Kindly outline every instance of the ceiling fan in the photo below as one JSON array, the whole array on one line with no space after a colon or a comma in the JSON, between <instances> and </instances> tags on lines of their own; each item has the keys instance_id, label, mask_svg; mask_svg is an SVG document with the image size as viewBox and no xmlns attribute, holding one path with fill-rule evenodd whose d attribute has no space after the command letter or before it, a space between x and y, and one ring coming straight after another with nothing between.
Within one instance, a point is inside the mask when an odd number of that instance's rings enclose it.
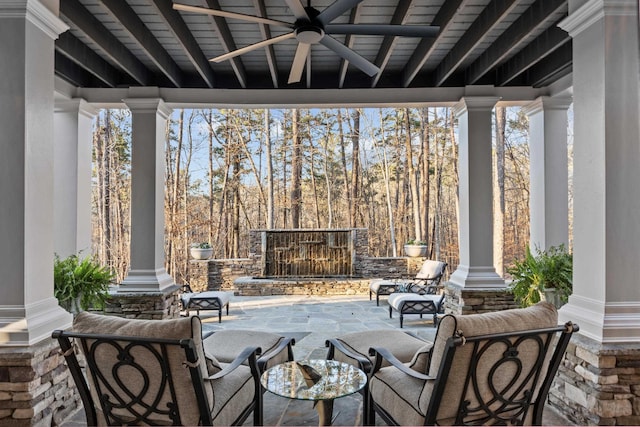
<instances>
[{"instance_id":1,"label":"ceiling fan","mask_svg":"<svg viewBox=\"0 0 640 427\"><path fill-rule=\"evenodd\" d=\"M201 13L227 18L287 28L290 32L249 45L210 59L214 62L221 62L254 50L289 39L296 38L298 44L289 75L288 84L300 82L305 65L310 66L311 45L320 43L370 76L374 76L381 71L377 66L353 50L330 36L334 34L373 35L419 37L435 37L439 31L439 27L424 25L362 24L332 24L331 21L356 6L364 0L337 0L321 12L311 6L309 0L306 7L298 0L284 0L297 20L292 23L256 16L186 5L178 3L173 3L173 8L181 11Z\"/></svg>"}]
</instances>

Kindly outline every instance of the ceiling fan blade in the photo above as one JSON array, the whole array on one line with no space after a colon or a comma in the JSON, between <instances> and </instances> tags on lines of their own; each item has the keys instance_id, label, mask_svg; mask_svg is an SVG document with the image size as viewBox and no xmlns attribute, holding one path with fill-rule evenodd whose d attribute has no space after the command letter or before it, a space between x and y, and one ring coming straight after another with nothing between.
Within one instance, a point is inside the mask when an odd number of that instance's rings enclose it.
<instances>
[{"instance_id":1,"label":"ceiling fan blade","mask_svg":"<svg viewBox=\"0 0 640 427\"><path fill-rule=\"evenodd\" d=\"M282 35L258 42L233 51L227 53L211 59L209 61L218 63L260 48L266 46L288 39L295 37L295 33L291 32Z\"/></svg>"},{"instance_id":2,"label":"ceiling fan blade","mask_svg":"<svg viewBox=\"0 0 640 427\"><path fill-rule=\"evenodd\" d=\"M291 10L296 18L297 19L309 20L309 17L303 5L300 0L285 0L288 6Z\"/></svg>"},{"instance_id":3,"label":"ceiling fan blade","mask_svg":"<svg viewBox=\"0 0 640 427\"><path fill-rule=\"evenodd\" d=\"M295 26L291 23L250 15L236 13L219 10L200 7L186 5L177 3L173 3L173 9L182 11L205 14L246 21L288 28L292 29Z\"/></svg>"},{"instance_id":4,"label":"ceiling fan blade","mask_svg":"<svg viewBox=\"0 0 640 427\"><path fill-rule=\"evenodd\" d=\"M370 76L376 75L380 70L379 68L368 60L335 39L327 35L325 35L320 41L321 44L330 49L343 58Z\"/></svg>"},{"instance_id":5,"label":"ceiling fan blade","mask_svg":"<svg viewBox=\"0 0 640 427\"><path fill-rule=\"evenodd\" d=\"M317 18L323 25L327 25L329 23L334 19L341 15L345 12L355 7L364 0L337 0L326 8L319 14Z\"/></svg>"},{"instance_id":6,"label":"ceiling fan blade","mask_svg":"<svg viewBox=\"0 0 640 427\"><path fill-rule=\"evenodd\" d=\"M365 24L328 24L323 28L327 34L344 34L367 35L384 35L414 37L436 37L441 29L437 26L409 25L387 25Z\"/></svg>"},{"instance_id":7,"label":"ceiling fan blade","mask_svg":"<svg viewBox=\"0 0 640 427\"><path fill-rule=\"evenodd\" d=\"M300 82L305 64L307 60L307 57L310 51L311 45L306 43L299 43L295 54L290 73L288 81L288 84Z\"/></svg>"}]
</instances>

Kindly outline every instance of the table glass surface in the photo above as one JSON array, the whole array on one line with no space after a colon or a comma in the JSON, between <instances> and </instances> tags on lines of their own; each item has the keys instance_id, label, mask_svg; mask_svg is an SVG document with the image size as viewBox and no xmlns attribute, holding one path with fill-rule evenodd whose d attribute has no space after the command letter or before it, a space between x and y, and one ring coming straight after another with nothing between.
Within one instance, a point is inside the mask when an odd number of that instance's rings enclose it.
<instances>
[{"instance_id":1,"label":"table glass surface","mask_svg":"<svg viewBox=\"0 0 640 427\"><path fill-rule=\"evenodd\" d=\"M297 361L298 363L310 366L322 376L314 385L311 380L305 380L301 370L296 362L287 362L274 366L263 373L261 377L261 383L267 390L277 395L293 399L308 400L325 400L338 398L352 394L363 388L367 380L365 373L356 367L346 363L330 360L313 359Z\"/></svg>"}]
</instances>

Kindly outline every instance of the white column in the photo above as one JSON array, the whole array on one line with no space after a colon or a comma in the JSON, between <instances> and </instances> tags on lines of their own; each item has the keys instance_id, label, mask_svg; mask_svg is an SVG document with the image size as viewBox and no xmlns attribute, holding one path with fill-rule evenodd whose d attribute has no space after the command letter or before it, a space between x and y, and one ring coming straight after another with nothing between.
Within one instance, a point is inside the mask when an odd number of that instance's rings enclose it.
<instances>
[{"instance_id":1,"label":"white column","mask_svg":"<svg viewBox=\"0 0 640 427\"><path fill-rule=\"evenodd\" d=\"M67 27L55 14L38 1L28 0L14 0L0 3L0 56L0 91L2 98L0 105L0 253L0 287L2 294L0 301L0 345L30 345L50 337L52 330L71 326L72 315L61 309L53 295L53 177L54 41Z\"/></svg>"},{"instance_id":2,"label":"white column","mask_svg":"<svg viewBox=\"0 0 640 427\"><path fill-rule=\"evenodd\" d=\"M165 130L166 122L171 112L161 99L132 99L124 99L132 115L131 201L131 244L130 269L127 276L119 286L119 292L141 292L160 291L173 285L174 281L164 268L164 225Z\"/></svg>"},{"instance_id":3,"label":"white column","mask_svg":"<svg viewBox=\"0 0 640 427\"><path fill-rule=\"evenodd\" d=\"M567 142L567 112L572 100L568 98L562 98L540 97L522 109L529 116L530 160L530 247L532 251L545 250L552 246L565 245L568 249L568 165Z\"/></svg>"},{"instance_id":4,"label":"white column","mask_svg":"<svg viewBox=\"0 0 640 427\"><path fill-rule=\"evenodd\" d=\"M54 140L55 144L54 157L54 251L62 258L81 252L86 256L91 254L91 179L93 120L97 113L96 109L82 99L56 100L55 104L54 127Z\"/></svg>"},{"instance_id":5,"label":"white column","mask_svg":"<svg viewBox=\"0 0 640 427\"><path fill-rule=\"evenodd\" d=\"M561 309L561 320L572 320L580 324L580 333L603 343L624 342L638 342L640 338L640 189L640 139L638 13L638 0L590 0L574 11L559 25L573 37L574 152L574 288L568 304Z\"/></svg>"},{"instance_id":6,"label":"white column","mask_svg":"<svg viewBox=\"0 0 640 427\"><path fill-rule=\"evenodd\" d=\"M497 274L493 262L493 217L492 142L492 110L498 100L496 97L464 97L456 107L455 113L458 118L459 147L459 242L460 262L456 270L451 276L449 282L462 288L505 288L504 279Z\"/></svg>"}]
</instances>

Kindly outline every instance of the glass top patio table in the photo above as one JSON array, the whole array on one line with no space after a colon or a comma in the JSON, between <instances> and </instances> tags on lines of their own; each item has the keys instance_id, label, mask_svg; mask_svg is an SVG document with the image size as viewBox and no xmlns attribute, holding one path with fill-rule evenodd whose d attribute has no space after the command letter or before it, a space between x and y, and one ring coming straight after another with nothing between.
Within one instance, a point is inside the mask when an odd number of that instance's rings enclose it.
<instances>
[{"instance_id":1,"label":"glass top patio table","mask_svg":"<svg viewBox=\"0 0 640 427\"><path fill-rule=\"evenodd\" d=\"M261 377L261 384L269 391L280 396L294 399L318 401L334 399L352 394L359 391L365 386L367 379L365 373L356 367L346 363L330 360L313 359L294 362L287 362L274 366L263 373ZM307 365L314 369L321 377L315 383L311 380L305 378L298 364Z\"/></svg>"}]
</instances>

